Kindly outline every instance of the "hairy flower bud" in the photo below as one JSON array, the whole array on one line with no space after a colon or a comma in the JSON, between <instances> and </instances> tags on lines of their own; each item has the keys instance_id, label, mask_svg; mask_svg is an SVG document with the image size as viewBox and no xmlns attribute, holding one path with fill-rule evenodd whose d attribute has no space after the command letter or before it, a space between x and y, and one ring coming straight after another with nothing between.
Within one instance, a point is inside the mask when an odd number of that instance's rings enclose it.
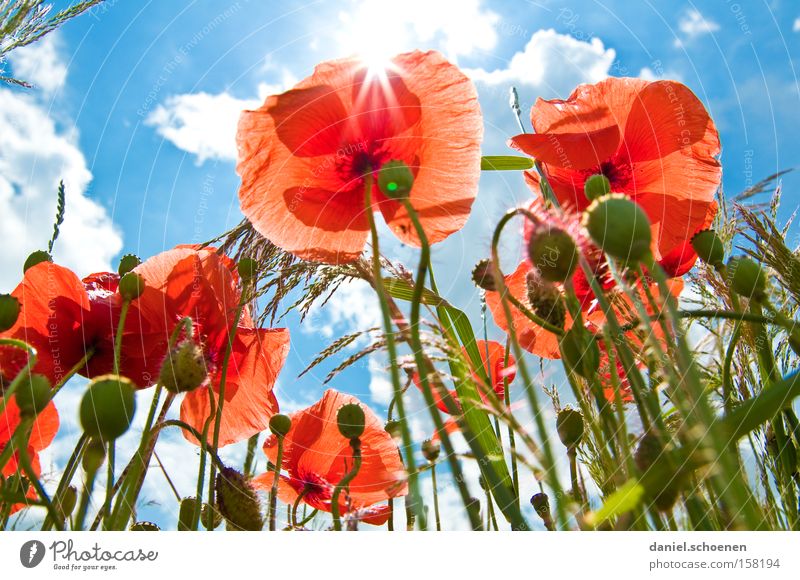
<instances>
[{"instance_id":1,"label":"hairy flower bud","mask_svg":"<svg viewBox=\"0 0 800 580\"><path fill-rule=\"evenodd\" d=\"M193 340L185 340L171 350L162 364L158 381L169 391L176 394L191 391L201 386L207 378L207 365L201 348Z\"/></svg>"},{"instance_id":2,"label":"hairy flower bud","mask_svg":"<svg viewBox=\"0 0 800 580\"><path fill-rule=\"evenodd\" d=\"M396 420L388 420L385 425L384 428L387 433L392 436L393 439L398 440L402 439L402 427L400 422Z\"/></svg>"},{"instance_id":3,"label":"hairy flower bud","mask_svg":"<svg viewBox=\"0 0 800 580\"><path fill-rule=\"evenodd\" d=\"M240 259L237 265L237 271L240 277L244 281L249 281L255 278L258 273L258 263L254 259L247 257Z\"/></svg>"},{"instance_id":4,"label":"hairy flower bud","mask_svg":"<svg viewBox=\"0 0 800 580\"><path fill-rule=\"evenodd\" d=\"M691 240L691 244L695 252L701 260L714 267L718 267L722 265L725 257L725 250L724 245L717 235L714 230L703 230L694 235Z\"/></svg>"},{"instance_id":5,"label":"hairy flower bud","mask_svg":"<svg viewBox=\"0 0 800 580\"><path fill-rule=\"evenodd\" d=\"M349 403L344 405L338 410L337 417L338 428L341 434L348 439L357 439L363 434L365 427L365 414L363 408L358 403Z\"/></svg>"},{"instance_id":6,"label":"hairy flower bud","mask_svg":"<svg viewBox=\"0 0 800 580\"><path fill-rule=\"evenodd\" d=\"M611 188L609 179L604 174L595 174L586 179L584 186L584 192L588 200L592 201L607 194L611 193Z\"/></svg>"},{"instance_id":7,"label":"hairy flower bud","mask_svg":"<svg viewBox=\"0 0 800 580\"><path fill-rule=\"evenodd\" d=\"M732 289L739 295L756 300L760 300L764 298L766 294L767 280L766 276L761 266L753 260L747 257L741 256L729 259L727 267Z\"/></svg>"},{"instance_id":8,"label":"hairy flower bud","mask_svg":"<svg viewBox=\"0 0 800 580\"><path fill-rule=\"evenodd\" d=\"M38 374L31 374L18 388L15 395L16 403L20 411L21 417L34 417L41 413L51 400L52 394L51 386L49 380L45 376Z\"/></svg>"},{"instance_id":9,"label":"hairy flower bud","mask_svg":"<svg viewBox=\"0 0 800 580\"><path fill-rule=\"evenodd\" d=\"M129 528L129 531L133 531L156 532L161 531L160 527L156 524L152 522L142 521L136 522Z\"/></svg>"},{"instance_id":10,"label":"hairy flower bud","mask_svg":"<svg viewBox=\"0 0 800 580\"><path fill-rule=\"evenodd\" d=\"M575 241L566 231L545 225L537 225L529 237L528 252L531 262L541 274L543 278L549 281L563 283L571 278L578 263L578 251Z\"/></svg>"},{"instance_id":11,"label":"hairy flower bud","mask_svg":"<svg viewBox=\"0 0 800 580\"><path fill-rule=\"evenodd\" d=\"M438 458L440 453L440 445L438 441L434 441L430 439L425 439L422 444L422 453L426 460L431 463L435 462Z\"/></svg>"},{"instance_id":12,"label":"hairy flower bud","mask_svg":"<svg viewBox=\"0 0 800 580\"><path fill-rule=\"evenodd\" d=\"M77 487L69 485L61 492L53 497L53 504L62 523L68 518L70 517L77 503Z\"/></svg>"},{"instance_id":13,"label":"hairy flower bud","mask_svg":"<svg viewBox=\"0 0 800 580\"><path fill-rule=\"evenodd\" d=\"M38 264L44 262L52 262L52 256L47 252L43 250L38 250L31 253L27 258L24 263L23 268L23 273L28 271L29 269Z\"/></svg>"},{"instance_id":14,"label":"hairy flower bud","mask_svg":"<svg viewBox=\"0 0 800 580\"><path fill-rule=\"evenodd\" d=\"M549 499L546 493L541 492L535 494L531 497L530 502L538 516L541 518L546 528L550 530L553 526L552 516L550 509Z\"/></svg>"},{"instance_id":15,"label":"hairy flower bud","mask_svg":"<svg viewBox=\"0 0 800 580\"><path fill-rule=\"evenodd\" d=\"M566 317L566 309L561 292L553 283L542 278L537 272L531 271L526 277L527 298L532 310L535 314L549 323L559 328L564 328Z\"/></svg>"},{"instance_id":16,"label":"hairy flower bud","mask_svg":"<svg viewBox=\"0 0 800 580\"><path fill-rule=\"evenodd\" d=\"M97 471L102 465L105 460L106 454L105 447L102 441L97 439L92 438L88 442L83 452L82 461L82 467L86 473L92 473Z\"/></svg>"},{"instance_id":17,"label":"hairy flower bud","mask_svg":"<svg viewBox=\"0 0 800 580\"><path fill-rule=\"evenodd\" d=\"M144 279L140 275L135 272L131 271L122 276L119 281L119 292L124 300L131 301L139 298L144 291L146 286Z\"/></svg>"},{"instance_id":18,"label":"hairy flower bud","mask_svg":"<svg viewBox=\"0 0 800 580\"><path fill-rule=\"evenodd\" d=\"M378 189L388 198L396 200L400 200L408 198L414 182L414 175L408 166L403 161L397 160L390 160L382 165L378 174Z\"/></svg>"},{"instance_id":19,"label":"hairy flower bud","mask_svg":"<svg viewBox=\"0 0 800 580\"><path fill-rule=\"evenodd\" d=\"M566 407L558 413L556 421L557 432L562 443L570 450L575 450L583 438L584 432L584 421L582 413L576 409Z\"/></svg>"},{"instance_id":20,"label":"hairy flower bud","mask_svg":"<svg viewBox=\"0 0 800 580\"><path fill-rule=\"evenodd\" d=\"M493 273L494 266L490 259L481 259L472 270L472 279L477 287L487 291L497 291Z\"/></svg>"},{"instance_id":21,"label":"hairy flower bud","mask_svg":"<svg viewBox=\"0 0 800 580\"><path fill-rule=\"evenodd\" d=\"M292 425L292 421L290 417L284 414L275 414L270 418L269 425L270 430L276 437L285 437L289 432Z\"/></svg>"},{"instance_id":22,"label":"hairy flower bud","mask_svg":"<svg viewBox=\"0 0 800 580\"><path fill-rule=\"evenodd\" d=\"M20 312L20 304L17 298L9 294L0 294L0 332L4 332L13 327L18 319Z\"/></svg>"},{"instance_id":23,"label":"hairy flower bud","mask_svg":"<svg viewBox=\"0 0 800 580\"><path fill-rule=\"evenodd\" d=\"M133 254L125 254L120 260L118 267L118 275L123 276L141 264L141 260L137 255Z\"/></svg>"},{"instance_id":24,"label":"hairy flower bud","mask_svg":"<svg viewBox=\"0 0 800 580\"><path fill-rule=\"evenodd\" d=\"M619 260L634 263L639 261L645 257L649 251L652 238L649 219L644 211L640 206L623 195L615 194L610 194L597 199L588 207L583 216L583 223L594 242L607 254Z\"/></svg>"},{"instance_id":25,"label":"hairy flower bud","mask_svg":"<svg viewBox=\"0 0 800 580\"><path fill-rule=\"evenodd\" d=\"M260 503L255 491L246 477L234 469L225 467L218 474L216 480L216 494L219 511L226 521L229 530L242 531L260 531L263 527L263 521Z\"/></svg>"},{"instance_id":26,"label":"hairy flower bud","mask_svg":"<svg viewBox=\"0 0 800 580\"><path fill-rule=\"evenodd\" d=\"M659 437L652 433L645 433L641 438L634 454L634 461L638 469L645 475L652 470L658 475L647 478L646 495L647 499L658 509L662 511L668 511L675 503L680 493L684 478L680 470L676 470L671 464L669 455ZM663 471L664 476L660 476Z\"/></svg>"},{"instance_id":27,"label":"hairy flower bud","mask_svg":"<svg viewBox=\"0 0 800 580\"><path fill-rule=\"evenodd\" d=\"M82 399L79 413L81 425L85 433L91 437L103 441L114 440L126 432L130 426L136 409L135 389L133 383L127 378L114 375L104 375L94 379L89 385Z\"/></svg>"}]
</instances>

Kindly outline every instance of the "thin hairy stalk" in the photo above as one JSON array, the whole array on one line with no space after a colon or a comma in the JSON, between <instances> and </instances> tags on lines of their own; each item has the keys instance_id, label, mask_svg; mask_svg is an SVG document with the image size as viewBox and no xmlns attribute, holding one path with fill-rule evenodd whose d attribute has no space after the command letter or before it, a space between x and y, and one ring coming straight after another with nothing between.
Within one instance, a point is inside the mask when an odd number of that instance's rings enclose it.
<instances>
[{"instance_id":1,"label":"thin hairy stalk","mask_svg":"<svg viewBox=\"0 0 800 580\"><path fill-rule=\"evenodd\" d=\"M347 488L352 480L357 476L361 466L362 457L361 454L361 441L356 437L350 439L350 444L352 451L353 464L351 469L345 474L335 487L332 496L331 502L334 530L341 531L341 526L339 498L343 489Z\"/></svg>"}]
</instances>

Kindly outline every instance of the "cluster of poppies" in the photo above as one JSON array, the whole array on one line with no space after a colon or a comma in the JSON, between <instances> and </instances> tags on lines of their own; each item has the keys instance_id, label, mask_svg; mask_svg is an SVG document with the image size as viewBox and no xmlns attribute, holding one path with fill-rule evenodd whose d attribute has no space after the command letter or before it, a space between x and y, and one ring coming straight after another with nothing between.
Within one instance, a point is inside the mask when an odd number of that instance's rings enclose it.
<instances>
[{"instance_id":1,"label":"cluster of poppies","mask_svg":"<svg viewBox=\"0 0 800 580\"><path fill-rule=\"evenodd\" d=\"M396 56L384 70L374 70L355 58L325 62L291 90L268 98L260 109L242 113L238 134L241 209L254 228L273 244L303 260L336 264L351 262L362 255L370 229L370 213L379 212L399 240L418 247L422 242L413 222L417 218L430 244L442 241L465 225L478 189L483 126L476 91L467 76L436 52L414 52ZM597 84L579 86L567 100L538 100L530 113L534 132L512 137L510 146L536 159L536 169L524 173L533 195L523 236L527 245L545 229L568 233L596 276L592 281L580 267L555 283L542 277L541 267L529 256L504 280L507 291L523 306L549 322L538 326L519 309L511 317L521 346L538 357L559 358L562 350L553 328L569 329L574 317L547 302L548 292L561 296L567 287L577 295L584 325L596 331L604 322L593 290L615 291L603 251L586 234L580 215L592 201L592 194L622 194L637 204L650 220L652 254L676 284L697 260L690 242L695 234L709 227L717 209L714 199L720 179L718 134L703 105L687 88L677 82L611 78ZM129 378L140 390L164 381L164 367L181 345L191 344L194 360L203 366L202 376L182 398L180 419L201 433L218 431L219 446L235 443L267 430L280 408L272 389L290 348L287 329L257 328L243 297L244 281L233 262L211 247L180 246L115 272L96 273L83 279L47 259L29 267L12 295L20 305L19 317L0 337L22 340L37 351L32 372L45 377L56 390L74 373L93 378L113 372ZM354 397L329 389L318 403L291 415L291 427L281 437L280 460L275 433L266 440L263 450L272 463L280 461L277 485L279 499L292 505L300 499L315 509L331 511L335 487L346 474L352 455L350 441L338 430L336 414L343 405L358 402ZM405 471L396 443L375 414L366 409L365 430L360 436L361 466L339 508L373 524L386 521L389 508L381 502L406 494ZM494 394L502 401L505 387L513 381L515 362L498 342L478 344ZM58 415L52 402L35 419L28 450L38 470L37 453L50 444L58 428ZM29 352L5 343L0 346L0 387L4 389L27 367ZM21 418L12 397L5 403L0 421L0 447L7 445ZM499 327L508 330L501 293L489 283L485 299ZM380 173L392 164L408 172L407 182L386 184ZM142 288L134 297L120 291L121 278L134 273ZM208 390L225 398L220 424L217 428ZM257 488L274 489L276 474L271 471L253 479ZM12 459L2 467L5 477L17 472ZM187 316L192 322L190 335L180 328ZM442 411L452 410L434 393ZM198 445L197 436L185 431L186 438Z\"/></svg>"}]
</instances>

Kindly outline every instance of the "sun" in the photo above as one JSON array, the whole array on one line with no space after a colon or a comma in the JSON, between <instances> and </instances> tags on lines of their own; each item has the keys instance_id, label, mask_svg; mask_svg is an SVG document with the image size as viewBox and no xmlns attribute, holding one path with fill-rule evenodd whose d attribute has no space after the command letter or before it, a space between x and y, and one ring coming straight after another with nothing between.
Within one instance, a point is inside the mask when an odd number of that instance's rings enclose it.
<instances>
[{"instance_id":1,"label":"sun","mask_svg":"<svg viewBox=\"0 0 800 580\"><path fill-rule=\"evenodd\" d=\"M358 56L374 74L379 75L384 71L392 67L391 58L408 49L409 39L405 23L395 14L396 9L380 2L363 2L356 11L339 14L342 25L341 32L337 35L340 48L344 54Z\"/></svg>"}]
</instances>

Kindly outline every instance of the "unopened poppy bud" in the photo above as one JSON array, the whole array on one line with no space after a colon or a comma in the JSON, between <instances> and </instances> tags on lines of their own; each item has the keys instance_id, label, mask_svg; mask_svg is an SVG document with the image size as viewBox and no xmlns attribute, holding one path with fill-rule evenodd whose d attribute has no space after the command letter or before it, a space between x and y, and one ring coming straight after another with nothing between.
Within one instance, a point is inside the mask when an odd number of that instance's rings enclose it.
<instances>
[{"instance_id":1,"label":"unopened poppy bud","mask_svg":"<svg viewBox=\"0 0 800 580\"><path fill-rule=\"evenodd\" d=\"M219 511L226 521L229 530L242 531L260 531L263 526L260 503L255 491L246 477L236 470L225 466L217 475L215 487Z\"/></svg>"},{"instance_id":2,"label":"unopened poppy bud","mask_svg":"<svg viewBox=\"0 0 800 580\"><path fill-rule=\"evenodd\" d=\"M45 376L38 374L32 374L27 381L23 381L16 392L15 397L21 416L33 418L43 411L50 401L52 394L50 382Z\"/></svg>"},{"instance_id":3,"label":"unopened poppy bud","mask_svg":"<svg viewBox=\"0 0 800 580\"><path fill-rule=\"evenodd\" d=\"M357 439L363 434L365 427L365 416L363 408L358 403L349 403L344 405L338 410L337 417L338 427L341 434L348 439Z\"/></svg>"},{"instance_id":4,"label":"unopened poppy bud","mask_svg":"<svg viewBox=\"0 0 800 580\"><path fill-rule=\"evenodd\" d=\"M560 338L559 344L561 356L565 366L580 376L589 379L595 375L599 367L600 361L600 353L599 348L591 333L580 327L574 326Z\"/></svg>"},{"instance_id":5,"label":"unopened poppy bud","mask_svg":"<svg viewBox=\"0 0 800 580\"><path fill-rule=\"evenodd\" d=\"M221 525L223 518L219 511L214 507L204 502L201 508L201 516L200 521L205 528L211 530L215 529Z\"/></svg>"},{"instance_id":6,"label":"unopened poppy bud","mask_svg":"<svg viewBox=\"0 0 800 580\"><path fill-rule=\"evenodd\" d=\"M381 166L378 176L378 186L380 191L388 198L396 200L400 200L408 198L414 182L414 176L407 164L399 160L390 160Z\"/></svg>"},{"instance_id":7,"label":"unopened poppy bud","mask_svg":"<svg viewBox=\"0 0 800 580\"><path fill-rule=\"evenodd\" d=\"M53 501L54 506L62 522L72 515L77 502L77 491L76 487L69 485L61 493L54 496Z\"/></svg>"},{"instance_id":8,"label":"unopened poppy bud","mask_svg":"<svg viewBox=\"0 0 800 580\"><path fill-rule=\"evenodd\" d=\"M644 211L640 206L623 195L615 194L610 194L597 199L588 207L583 217L583 223L594 242L607 254L619 260L627 262L637 262L644 258L650 250L651 240L651 232L649 219Z\"/></svg>"},{"instance_id":9,"label":"unopened poppy bud","mask_svg":"<svg viewBox=\"0 0 800 580\"><path fill-rule=\"evenodd\" d=\"M472 279L477 287L487 291L496 291L497 289L494 278L493 271L494 268L493 263L490 259L481 259L472 270Z\"/></svg>"},{"instance_id":10,"label":"unopened poppy bud","mask_svg":"<svg viewBox=\"0 0 800 580\"><path fill-rule=\"evenodd\" d=\"M24 263L23 268L23 273L27 272L31 268L36 265L43 262L52 262L52 256L46 251L42 250L38 250L33 252L29 255Z\"/></svg>"},{"instance_id":11,"label":"unopened poppy bud","mask_svg":"<svg viewBox=\"0 0 800 580\"><path fill-rule=\"evenodd\" d=\"M141 521L133 524L129 529L129 531L146 532L156 532L161 531L160 527L156 524L152 522Z\"/></svg>"},{"instance_id":12,"label":"unopened poppy bud","mask_svg":"<svg viewBox=\"0 0 800 580\"><path fill-rule=\"evenodd\" d=\"M276 437L285 437L289 432L292 425L292 421L290 417L284 414L275 414L270 418L269 425L270 430Z\"/></svg>"},{"instance_id":13,"label":"unopened poppy bud","mask_svg":"<svg viewBox=\"0 0 800 580\"><path fill-rule=\"evenodd\" d=\"M434 441L430 439L425 439L422 444L422 453L425 458L428 462L433 463L438 459L440 452L440 445L438 441Z\"/></svg>"},{"instance_id":14,"label":"unopened poppy bud","mask_svg":"<svg viewBox=\"0 0 800 580\"><path fill-rule=\"evenodd\" d=\"M664 473L663 478L658 471L657 475L646 478L647 483L645 491L647 499L660 511L669 511L678 499L685 478L681 471L671 468L668 454L658 436L652 433L645 433L641 438L634 454L634 461L638 469L644 474L658 466Z\"/></svg>"},{"instance_id":15,"label":"unopened poppy bud","mask_svg":"<svg viewBox=\"0 0 800 580\"><path fill-rule=\"evenodd\" d=\"M402 437L402 426L400 422L396 420L390 420L386 422L384 429L389 434L396 440L400 440Z\"/></svg>"},{"instance_id":16,"label":"unopened poppy bud","mask_svg":"<svg viewBox=\"0 0 800 580\"><path fill-rule=\"evenodd\" d=\"M543 279L537 272L529 272L526 278L526 285L528 302L535 314L549 323L559 328L563 328L566 320L566 309L561 292L553 283Z\"/></svg>"},{"instance_id":17,"label":"unopened poppy bud","mask_svg":"<svg viewBox=\"0 0 800 580\"><path fill-rule=\"evenodd\" d=\"M14 326L20 314L20 304L17 298L9 294L0 294L0 332L5 332Z\"/></svg>"},{"instance_id":18,"label":"unopened poppy bud","mask_svg":"<svg viewBox=\"0 0 800 580\"><path fill-rule=\"evenodd\" d=\"M722 266L725 256L725 250L724 245L714 230L703 230L694 235L691 240L691 244L695 252L701 260L712 266L717 267Z\"/></svg>"},{"instance_id":19,"label":"unopened poppy bud","mask_svg":"<svg viewBox=\"0 0 800 580\"><path fill-rule=\"evenodd\" d=\"M120 294L124 300L131 301L139 298L144 291L146 286L144 279L139 274L131 271L122 276L119 281L119 290Z\"/></svg>"},{"instance_id":20,"label":"unopened poppy bud","mask_svg":"<svg viewBox=\"0 0 800 580\"><path fill-rule=\"evenodd\" d=\"M254 279L258 273L258 263L254 259L247 257L240 259L237 265L237 270L240 277L243 281L248 281Z\"/></svg>"},{"instance_id":21,"label":"unopened poppy bud","mask_svg":"<svg viewBox=\"0 0 800 580\"><path fill-rule=\"evenodd\" d=\"M552 518L549 501L547 494L541 492L535 494L531 497L530 502L538 516L540 517L547 528L551 530L552 524Z\"/></svg>"},{"instance_id":22,"label":"unopened poppy bud","mask_svg":"<svg viewBox=\"0 0 800 580\"><path fill-rule=\"evenodd\" d=\"M207 368L202 349L193 340L185 340L170 351L162 364L158 381L169 391L177 394L191 391L201 386L207 378Z\"/></svg>"},{"instance_id":23,"label":"unopened poppy bud","mask_svg":"<svg viewBox=\"0 0 800 580\"><path fill-rule=\"evenodd\" d=\"M640 439L634 454L634 461L639 470L644 473L658 461L663 458L664 448L659 438L655 435L651 433L645 433Z\"/></svg>"},{"instance_id":24,"label":"unopened poppy bud","mask_svg":"<svg viewBox=\"0 0 800 580\"><path fill-rule=\"evenodd\" d=\"M761 266L753 260L747 257L742 256L729 259L728 265L728 272L732 289L738 294L752 299L759 300L765 296L767 284L766 276Z\"/></svg>"},{"instance_id":25,"label":"unopened poppy bud","mask_svg":"<svg viewBox=\"0 0 800 580\"><path fill-rule=\"evenodd\" d=\"M582 413L578 410L567 407L563 409L558 413L556 421L557 432L562 443L570 450L575 450L583 438L584 432L584 421Z\"/></svg>"},{"instance_id":26,"label":"unopened poppy bud","mask_svg":"<svg viewBox=\"0 0 800 580\"><path fill-rule=\"evenodd\" d=\"M197 506L197 501L195 497L186 497L181 500L179 510L179 517L177 527L177 531L189 531L193 529L194 516Z\"/></svg>"},{"instance_id":27,"label":"unopened poppy bud","mask_svg":"<svg viewBox=\"0 0 800 580\"><path fill-rule=\"evenodd\" d=\"M120 260L118 267L118 275L123 276L141 264L140 258L134 254L125 254Z\"/></svg>"},{"instance_id":28,"label":"unopened poppy bud","mask_svg":"<svg viewBox=\"0 0 800 580\"><path fill-rule=\"evenodd\" d=\"M611 187L609 179L604 174L595 174L586 179L584 189L585 194L588 200L592 201L607 194L611 193Z\"/></svg>"},{"instance_id":29,"label":"unopened poppy bud","mask_svg":"<svg viewBox=\"0 0 800 580\"><path fill-rule=\"evenodd\" d=\"M97 439L92 438L88 442L83 452L82 463L82 467L86 473L92 473L97 471L102 466L106 456L106 451L103 442Z\"/></svg>"},{"instance_id":30,"label":"unopened poppy bud","mask_svg":"<svg viewBox=\"0 0 800 580\"><path fill-rule=\"evenodd\" d=\"M82 399L79 412L81 425L84 431L88 436L104 441L114 440L126 432L130 426L136 409L136 402L134 385L128 378L113 375L104 375L94 379L90 384Z\"/></svg>"},{"instance_id":31,"label":"unopened poppy bud","mask_svg":"<svg viewBox=\"0 0 800 580\"><path fill-rule=\"evenodd\" d=\"M546 226L536 227L530 238L528 248L530 260L545 279L552 282L565 282L572 277L578 262L578 251L574 239L567 232L560 229Z\"/></svg>"}]
</instances>

